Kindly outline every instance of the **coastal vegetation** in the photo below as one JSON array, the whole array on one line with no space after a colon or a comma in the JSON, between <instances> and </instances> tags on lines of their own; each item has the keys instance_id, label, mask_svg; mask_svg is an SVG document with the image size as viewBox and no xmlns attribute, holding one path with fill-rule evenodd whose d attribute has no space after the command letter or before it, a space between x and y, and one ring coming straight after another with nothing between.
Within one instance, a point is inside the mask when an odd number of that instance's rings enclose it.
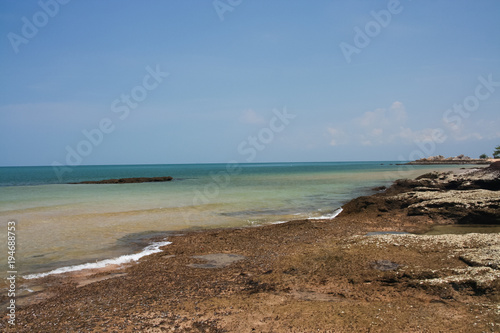
<instances>
[{"instance_id":1,"label":"coastal vegetation","mask_svg":"<svg viewBox=\"0 0 500 333\"><path fill-rule=\"evenodd\" d=\"M496 147L494 153L493 151L493 156L495 159L500 158L500 145Z\"/></svg>"}]
</instances>

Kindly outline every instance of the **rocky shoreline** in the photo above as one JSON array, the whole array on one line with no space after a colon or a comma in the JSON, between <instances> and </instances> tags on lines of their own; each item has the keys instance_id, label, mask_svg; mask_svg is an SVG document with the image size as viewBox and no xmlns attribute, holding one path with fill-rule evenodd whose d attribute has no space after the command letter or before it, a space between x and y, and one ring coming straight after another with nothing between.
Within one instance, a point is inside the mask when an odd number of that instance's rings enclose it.
<instances>
[{"instance_id":1,"label":"rocky shoreline","mask_svg":"<svg viewBox=\"0 0 500 333\"><path fill-rule=\"evenodd\" d=\"M83 272L22 282L38 292L19 301L16 327L9 327L5 318L0 324L1 331L32 332L36 331L169 332L485 332L500 331L500 237L498 233L432 236L419 234L436 224L474 223L498 225L500 213L499 164L493 164L487 168L448 173L430 173L413 180L398 180L390 187L373 195L357 198L343 206L343 212L333 220L304 220L258 227L184 232L169 237L170 244L161 252L142 259L139 263L125 267L89 272Z\"/></svg>"},{"instance_id":2,"label":"rocky shoreline","mask_svg":"<svg viewBox=\"0 0 500 333\"><path fill-rule=\"evenodd\" d=\"M500 162L495 162L486 168L466 169L456 172L433 172L422 175L414 179L402 179L395 181L393 185L382 193L366 197L360 197L353 200L343 207L346 214L357 215L365 212L372 213L375 209L380 214L388 212L400 212L409 217L419 216L430 219L433 224L447 223L478 224L500 224Z\"/></svg>"}]
</instances>

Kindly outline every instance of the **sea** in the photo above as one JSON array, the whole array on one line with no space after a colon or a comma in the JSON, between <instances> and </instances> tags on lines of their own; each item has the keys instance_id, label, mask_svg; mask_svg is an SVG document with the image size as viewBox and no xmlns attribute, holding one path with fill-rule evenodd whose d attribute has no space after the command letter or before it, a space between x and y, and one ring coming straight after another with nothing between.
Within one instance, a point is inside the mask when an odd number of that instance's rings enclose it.
<instances>
[{"instance_id":1,"label":"sea","mask_svg":"<svg viewBox=\"0 0 500 333\"><path fill-rule=\"evenodd\" d=\"M34 167L0 167L0 271L9 272L8 245L15 244L15 267L18 275L28 279L47 275L134 261L146 255L158 252L174 238L169 236L176 232L216 228L251 227L300 219L333 219L341 210L342 205L357 196L372 194L375 187L389 185L397 178L412 178L435 169L453 168L449 166L405 166L389 161L372 162L273 163L247 164L230 163L214 164L134 165L78 166L65 168L64 174L50 166ZM85 181L137 177L154 177L172 176L174 180L167 182L124 184L70 184ZM15 226L15 239L8 243L8 226Z\"/></svg>"}]
</instances>

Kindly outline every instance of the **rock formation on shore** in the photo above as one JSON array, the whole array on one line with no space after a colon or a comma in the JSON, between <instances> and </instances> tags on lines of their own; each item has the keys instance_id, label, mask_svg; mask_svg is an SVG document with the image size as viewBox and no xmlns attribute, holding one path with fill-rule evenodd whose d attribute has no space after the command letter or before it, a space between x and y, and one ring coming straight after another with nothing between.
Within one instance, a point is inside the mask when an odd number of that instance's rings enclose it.
<instances>
[{"instance_id":1,"label":"rock formation on shore","mask_svg":"<svg viewBox=\"0 0 500 333\"><path fill-rule=\"evenodd\" d=\"M451 172L432 172L421 176L413 180L407 179L398 180L384 192L373 196L357 198L344 206L344 213L362 212L380 214L394 209L403 210L407 216L416 216L420 215L427 216L435 223L500 224L500 162L495 162L488 168L466 170L457 173Z\"/></svg>"},{"instance_id":2,"label":"rock formation on shore","mask_svg":"<svg viewBox=\"0 0 500 333\"><path fill-rule=\"evenodd\" d=\"M162 182L171 181L173 178L169 176L165 177L140 177L130 178L112 179L108 179L97 181L86 181L74 183L69 183L72 184L118 184L133 183L156 182Z\"/></svg>"}]
</instances>

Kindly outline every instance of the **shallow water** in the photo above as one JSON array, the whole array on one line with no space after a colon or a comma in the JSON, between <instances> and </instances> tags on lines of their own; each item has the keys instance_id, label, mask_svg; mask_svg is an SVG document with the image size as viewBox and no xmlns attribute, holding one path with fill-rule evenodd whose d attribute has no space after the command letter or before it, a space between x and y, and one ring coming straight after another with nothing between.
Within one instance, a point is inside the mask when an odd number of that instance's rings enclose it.
<instances>
[{"instance_id":1,"label":"shallow water","mask_svg":"<svg viewBox=\"0 0 500 333\"><path fill-rule=\"evenodd\" d=\"M157 235L171 231L193 228L208 228L258 225L288 220L331 215L346 202L357 196L370 194L373 187L390 184L393 180L404 177L410 178L441 167L435 166L422 166L402 167L383 162L301 163L245 164L234 166L223 164L188 165L120 166L89 166L75 167L62 179L58 179L50 167L0 168L0 229L7 231L7 221L16 221L16 256L17 270L22 274L41 272L65 266L74 265L116 257L140 251L140 247L146 247L145 240ZM164 183L75 185L66 183L88 180L134 177L174 176L174 181ZM6 249L6 236L0 238L0 248ZM1 269L6 270L6 256L1 263ZM450 169L454 167L447 166L440 169Z\"/></svg>"},{"instance_id":2,"label":"shallow water","mask_svg":"<svg viewBox=\"0 0 500 333\"><path fill-rule=\"evenodd\" d=\"M500 233L500 225L477 225L463 224L465 225L457 224L454 225L439 225L432 227L432 229L423 234L426 235L433 235L454 234L458 234L479 233Z\"/></svg>"}]
</instances>

